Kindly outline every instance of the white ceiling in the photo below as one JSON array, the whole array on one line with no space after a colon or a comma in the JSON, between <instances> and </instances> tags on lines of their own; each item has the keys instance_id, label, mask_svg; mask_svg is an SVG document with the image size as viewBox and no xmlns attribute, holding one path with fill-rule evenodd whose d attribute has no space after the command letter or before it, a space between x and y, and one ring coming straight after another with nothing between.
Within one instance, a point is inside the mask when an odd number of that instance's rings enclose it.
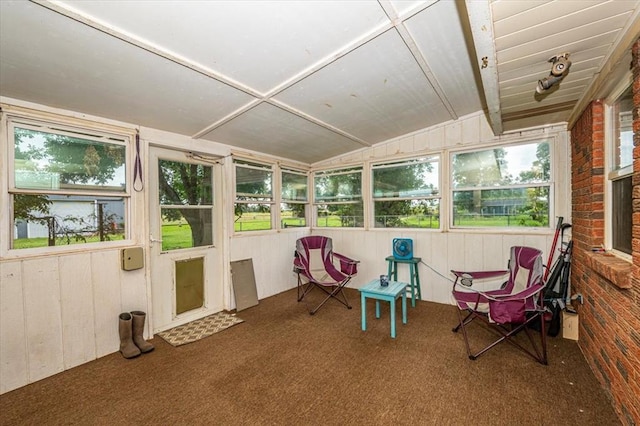
<instances>
[{"instance_id":1,"label":"white ceiling","mask_svg":"<svg viewBox=\"0 0 640 426\"><path fill-rule=\"evenodd\" d=\"M595 87L598 75L608 63L623 60L623 52L638 34L638 1L467 1L293 1L5 1L0 1L0 95L160 129L308 163L313 163L485 109L496 132L567 121ZM537 80L549 75L551 56L570 51L573 63L569 75L547 95L534 97ZM488 57L488 67L482 67L482 57Z\"/></svg>"}]
</instances>

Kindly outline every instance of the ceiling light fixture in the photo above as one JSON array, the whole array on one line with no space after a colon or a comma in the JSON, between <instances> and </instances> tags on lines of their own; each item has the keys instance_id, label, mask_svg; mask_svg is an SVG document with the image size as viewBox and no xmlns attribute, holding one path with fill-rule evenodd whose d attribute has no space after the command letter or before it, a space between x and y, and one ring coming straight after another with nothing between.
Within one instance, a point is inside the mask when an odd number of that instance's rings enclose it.
<instances>
[{"instance_id":1,"label":"ceiling light fixture","mask_svg":"<svg viewBox=\"0 0 640 426\"><path fill-rule=\"evenodd\" d=\"M552 63L552 67L549 76L541 80L539 80L536 89L537 93L541 94L563 79L567 74L571 65L571 62L568 58L570 53L562 53L564 54L557 55L549 59L548 62Z\"/></svg>"}]
</instances>

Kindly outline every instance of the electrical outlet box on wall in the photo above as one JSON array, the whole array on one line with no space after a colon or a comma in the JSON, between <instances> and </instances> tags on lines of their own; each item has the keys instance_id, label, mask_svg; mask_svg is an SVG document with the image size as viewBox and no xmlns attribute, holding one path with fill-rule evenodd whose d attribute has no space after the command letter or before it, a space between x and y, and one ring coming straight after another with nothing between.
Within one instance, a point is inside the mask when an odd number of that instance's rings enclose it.
<instances>
[{"instance_id":1,"label":"electrical outlet box on wall","mask_svg":"<svg viewBox=\"0 0 640 426\"><path fill-rule=\"evenodd\" d=\"M122 269L128 271L140 269L144 267L144 253L142 247L134 247L122 249L121 253L122 263Z\"/></svg>"}]
</instances>

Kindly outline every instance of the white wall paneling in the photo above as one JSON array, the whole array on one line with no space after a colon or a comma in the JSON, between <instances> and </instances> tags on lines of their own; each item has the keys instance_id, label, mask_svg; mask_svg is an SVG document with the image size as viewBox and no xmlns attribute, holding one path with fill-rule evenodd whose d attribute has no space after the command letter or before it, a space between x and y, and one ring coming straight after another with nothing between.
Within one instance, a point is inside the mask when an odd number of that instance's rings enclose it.
<instances>
[{"instance_id":1,"label":"white wall paneling","mask_svg":"<svg viewBox=\"0 0 640 426\"><path fill-rule=\"evenodd\" d=\"M18 261L0 262L0 394L22 386L29 382L26 339L26 328L24 310L24 301L22 281L22 262Z\"/></svg>"},{"instance_id":2,"label":"white wall paneling","mask_svg":"<svg viewBox=\"0 0 640 426\"><path fill-rule=\"evenodd\" d=\"M230 244L230 261L252 258L253 262L258 298L262 299L283 292L296 286L296 277L293 271L293 258L296 240L301 237L310 234L307 228L294 229L296 228L276 233L259 233L255 234L245 233L232 238ZM235 300L232 292L230 292L228 304L230 309L235 309Z\"/></svg>"},{"instance_id":3,"label":"white wall paneling","mask_svg":"<svg viewBox=\"0 0 640 426\"><path fill-rule=\"evenodd\" d=\"M545 235L524 235L520 234L510 235L495 233L473 233L425 231L408 232L404 230L382 229L367 231L331 229L315 229L312 234L332 237L334 245L334 250L360 261L358 274L348 287L358 288L381 274L387 274L386 257L392 255L392 240L398 237L414 239L414 255L421 258L426 265L420 264L419 269L423 299L440 303L451 303L450 296L453 277L450 269L473 271L484 270L499 270L507 268L510 247L514 245L528 245L542 250L545 262L552 238ZM409 269L400 265L398 279L402 281L409 281Z\"/></svg>"},{"instance_id":4,"label":"white wall paneling","mask_svg":"<svg viewBox=\"0 0 640 426\"><path fill-rule=\"evenodd\" d=\"M122 312L121 289L119 255L118 251L102 251L92 253L91 260L91 277L94 286L93 301L95 307L96 353L98 357L106 355L119 349L117 342L119 342L118 329L118 315Z\"/></svg>"},{"instance_id":5,"label":"white wall paneling","mask_svg":"<svg viewBox=\"0 0 640 426\"><path fill-rule=\"evenodd\" d=\"M61 296L58 263L58 259L54 257L32 259L23 264L22 281L24 292L24 298L29 374L29 381L36 381L64 370L61 310Z\"/></svg>"},{"instance_id":6,"label":"white wall paneling","mask_svg":"<svg viewBox=\"0 0 640 426\"><path fill-rule=\"evenodd\" d=\"M64 365L65 369L71 368L96 358L93 288L94 284L91 274L91 253L83 253L66 256L59 258L59 268L61 296L62 331L64 355Z\"/></svg>"}]
</instances>

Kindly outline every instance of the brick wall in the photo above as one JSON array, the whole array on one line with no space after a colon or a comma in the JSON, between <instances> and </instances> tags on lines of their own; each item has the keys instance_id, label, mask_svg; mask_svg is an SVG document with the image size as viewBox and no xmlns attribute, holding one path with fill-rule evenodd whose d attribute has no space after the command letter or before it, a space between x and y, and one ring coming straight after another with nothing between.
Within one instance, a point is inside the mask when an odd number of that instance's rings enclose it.
<instances>
[{"instance_id":1,"label":"brick wall","mask_svg":"<svg viewBox=\"0 0 640 426\"><path fill-rule=\"evenodd\" d=\"M599 381L610 394L614 407L624 425L640 425L640 119L638 111L640 106L640 39L633 45L633 90L635 107L633 112L634 145L633 184L633 262L590 252L591 247L601 245L604 241L604 203L605 165L604 104L598 100L592 102L571 130L572 160L572 235L574 243L572 270L572 294L582 293L585 305L579 306L580 333L579 346Z\"/></svg>"}]
</instances>

